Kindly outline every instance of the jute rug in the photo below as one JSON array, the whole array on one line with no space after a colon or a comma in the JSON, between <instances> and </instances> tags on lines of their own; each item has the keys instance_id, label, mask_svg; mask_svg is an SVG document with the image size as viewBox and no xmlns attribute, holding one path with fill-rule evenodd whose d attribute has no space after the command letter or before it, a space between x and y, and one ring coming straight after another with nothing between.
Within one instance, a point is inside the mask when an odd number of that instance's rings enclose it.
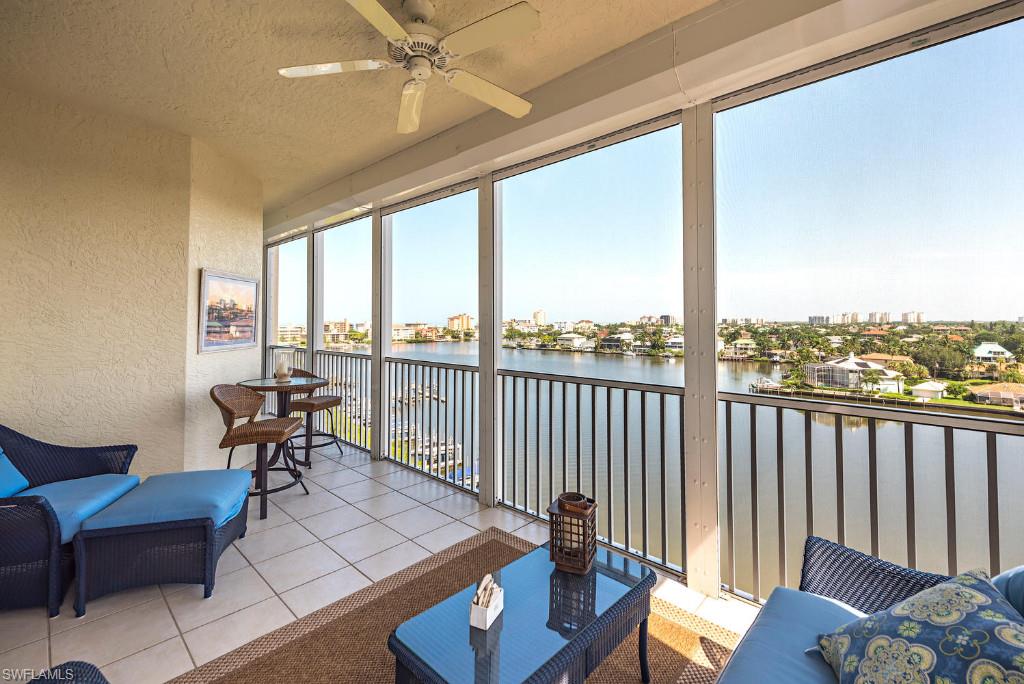
<instances>
[{"instance_id":1,"label":"jute rug","mask_svg":"<svg viewBox=\"0 0 1024 684\"><path fill-rule=\"evenodd\" d=\"M387 636L401 623L535 548L531 543L493 527L320 610L260 638L174 680L175 684L278 682L394 682L394 659L386 645ZM649 659L653 681L681 684L710 684L737 643L737 635L654 597L649 625ZM618 647L589 678L588 682L613 683L640 682L636 631Z\"/></svg>"}]
</instances>

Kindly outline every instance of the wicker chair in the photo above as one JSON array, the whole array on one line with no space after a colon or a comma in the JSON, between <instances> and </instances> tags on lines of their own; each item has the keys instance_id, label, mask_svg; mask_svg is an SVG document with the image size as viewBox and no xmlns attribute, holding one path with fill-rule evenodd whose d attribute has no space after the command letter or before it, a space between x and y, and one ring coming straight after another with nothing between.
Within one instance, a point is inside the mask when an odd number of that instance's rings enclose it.
<instances>
[{"instance_id":1,"label":"wicker chair","mask_svg":"<svg viewBox=\"0 0 1024 684\"><path fill-rule=\"evenodd\" d=\"M256 420L264 403L264 396L258 392L238 385L220 384L210 389L210 396L220 409L226 432L219 445L222 449L245 445L256 445L257 461L253 476L256 481L254 490L249 496L260 496L260 520L267 517L267 495L287 489L298 484L309 494L301 475L294 463L292 450L289 439L301 425L301 419L291 417ZM269 488L268 476L271 471L288 472L292 478L291 482L275 488ZM284 466L268 467L267 444L276 444L275 458L280 452ZM236 425L236 420L249 419L240 425Z\"/></svg>"},{"instance_id":2,"label":"wicker chair","mask_svg":"<svg viewBox=\"0 0 1024 684\"><path fill-rule=\"evenodd\" d=\"M333 409L340 407L342 403L342 397L335 395L316 395L309 393L299 394L290 401L290 410L304 413L304 443L300 448L305 451L305 460L295 459L297 463L311 468L311 450L315 448L322 448L335 444L343 456L340 438L337 434ZM314 429L313 422L313 415L323 411L330 426L330 432ZM307 378L316 378L317 376L301 368L291 368L292 376ZM314 444L313 437L325 437L324 441Z\"/></svg>"},{"instance_id":3,"label":"wicker chair","mask_svg":"<svg viewBox=\"0 0 1024 684\"><path fill-rule=\"evenodd\" d=\"M15 496L0 499L0 588L0 610L45 605L51 618L58 615L63 598L74 574L73 547L71 543L62 545L59 523L54 510L44 497L37 496ZM137 449L136 445L125 445L83 448L60 446L39 441L0 425L0 446L12 463L29 482L30 489L54 482L105 474L126 474Z\"/></svg>"}]
</instances>

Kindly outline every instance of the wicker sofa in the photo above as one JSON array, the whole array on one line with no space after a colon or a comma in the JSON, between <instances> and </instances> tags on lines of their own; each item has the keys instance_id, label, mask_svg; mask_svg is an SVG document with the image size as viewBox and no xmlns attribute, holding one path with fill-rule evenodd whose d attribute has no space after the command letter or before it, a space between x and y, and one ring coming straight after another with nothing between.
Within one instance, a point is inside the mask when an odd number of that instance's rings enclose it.
<instances>
[{"instance_id":1,"label":"wicker sofa","mask_svg":"<svg viewBox=\"0 0 1024 684\"><path fill-rule=\"evenodd\" d=\"M812 650L817 645L817 637L853 620L885 609L925 589L947 580L947 576L918 571L893 564L824 539L811 536L805 544L800 590L779 587L774 590L717 679L718 684L776 684L809 683L835 684L836 679L832 670L818 653ZM1024 565L994 577L993 583L1019 611L1024 607Z\"/></svg>"},{"instance_id":2,"label":"wicker sofa","mask_svg":"<svg viewBox=\"0 0 1024 684\"><path fill-rule=\"evenodd\" d=\"M133 445L81 448L47 444L0 425L0 531L0 610L45 605L51 617L57 615L73 576L78 575L77 615L84 614L86 600L136 586L175 582L204 583L206 597L212 593L217 561L225 547L245 533L250 477L248 471L198 471L152 476L140 485L140 478L127 472L138 447Z\"/></svg>"}]
</instances>

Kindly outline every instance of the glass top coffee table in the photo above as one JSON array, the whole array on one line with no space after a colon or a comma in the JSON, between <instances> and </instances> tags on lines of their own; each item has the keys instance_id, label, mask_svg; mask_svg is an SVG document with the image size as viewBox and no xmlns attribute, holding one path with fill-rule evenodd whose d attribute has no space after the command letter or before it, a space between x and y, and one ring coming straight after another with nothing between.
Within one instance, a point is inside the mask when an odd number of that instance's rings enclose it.
<instances>
[{"instance_id":1,"label":"glass top coffee table","mask_svg":"<svg viewBox=\"0 0 1024 684\"><path fill-rule=\"evenodd\" d=\"M396 683L409 682L499 684L526 682L581 682L639 625L639 658L643 683L650 681L647 660L647 621L650 611L650 594L656 580L654 572L632 559L604 548L598 550L593 567L587 575L579 576L555 570L546 546L538 548L492 574L504 591L504 610L487 631L469 626L469 608L476 589L475 583L400 625L390 636L387 644L396 657Z\"/></svg>"}]
</instances>

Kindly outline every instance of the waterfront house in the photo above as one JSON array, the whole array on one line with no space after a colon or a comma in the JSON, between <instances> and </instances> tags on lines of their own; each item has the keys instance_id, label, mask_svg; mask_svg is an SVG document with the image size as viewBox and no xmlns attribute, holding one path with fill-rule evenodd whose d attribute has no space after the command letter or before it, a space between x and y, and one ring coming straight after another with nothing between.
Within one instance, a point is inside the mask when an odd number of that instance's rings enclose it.
<instances>
[{"instance_id":1,"label":"waterfront house","mask_svg":"<svg viewBox=\"0 0 1024 684\"><path fill-rule=\"evenodd\" d=\"M971 397L976 403L1004 406L1008 406L1016 410L1024 410L1024 383L994 383L990 384L971 387L969 391Z\"/></svg>"},{"instance_id":2,"label":"waterfront house","mask_svg":"<svg viewBox=\"0 0 1024 684\"><path fill-rule=\"evenodd\" d=\"M557 337L556 342L559 347L569 349L579 349L583 348L587 340L587 337L574 333L567 333Z\"/></svg>"},{"instance_id":3,"label":"waterfront house","mask_svg":"<svg viewBox=\"0 0 1024 684\"><path fill-rule=\"evenodd\" d=\"M757 353L757 344L753 339L747 338L739 338L730 344L726 344L721 351L722 358L739 359L754 357Z\"/></svg>"},{"instance_id":4,"label":"waterfront house","mask_svg":"<svg viewBox=\"0 0 1024 684\"><path fill-rule=\"evenodd\" d=\"M913 363L913 358L907 355L893 354L889 354L877 352L863 354L859 355L862 360L880 364L884 366L889 367L897 363Z\"/></svg>"},{"instance_id":5,"label":"waterfront house","mask_svg":"<svg viewBox=\"0 0 1024 684\"><path fill-rule=\"evenodd\" d=\"M888 369L881 364L860 358L851 353L845 357L840 357L817 364L805 364L804 368L807 384L819 388L866 389L889 393L903 393L903 377L898 372ZM872 375L878 379L870 383Z\"/></svg>"},{"instance_id":6,"label":"waterfront house","mask_svg":"<svg viewBox=\"0 0 1024 684\"><path fill-rule=\"evenodd\" d=\"M935 399L939 399L944 398L947 385L941 382L930 380L911 387L912 396L926 400Z\"/></svg>"},{"instance_id":7,"label":"waterfront house","mask_svg":"<svg viewBox=\"0 0 1024 684\"><path fill-rule=\"evenodd\" d=\"M685 346L685 338L681 335L672 335L665 340L665 349L682 350Z\"/></svg>"},{"instance_id":8,"label":"waterfront house","mask_svg":"<svg viewBox=\"0 0 1024 684\"><path fill-rule=\"evenodd\" d=\"M973 351L973 356L978 362L985 363L1013 363L1016 357L1009 351L997 343L989 342L978 344Z\"/></svg>"}]
</instances>

